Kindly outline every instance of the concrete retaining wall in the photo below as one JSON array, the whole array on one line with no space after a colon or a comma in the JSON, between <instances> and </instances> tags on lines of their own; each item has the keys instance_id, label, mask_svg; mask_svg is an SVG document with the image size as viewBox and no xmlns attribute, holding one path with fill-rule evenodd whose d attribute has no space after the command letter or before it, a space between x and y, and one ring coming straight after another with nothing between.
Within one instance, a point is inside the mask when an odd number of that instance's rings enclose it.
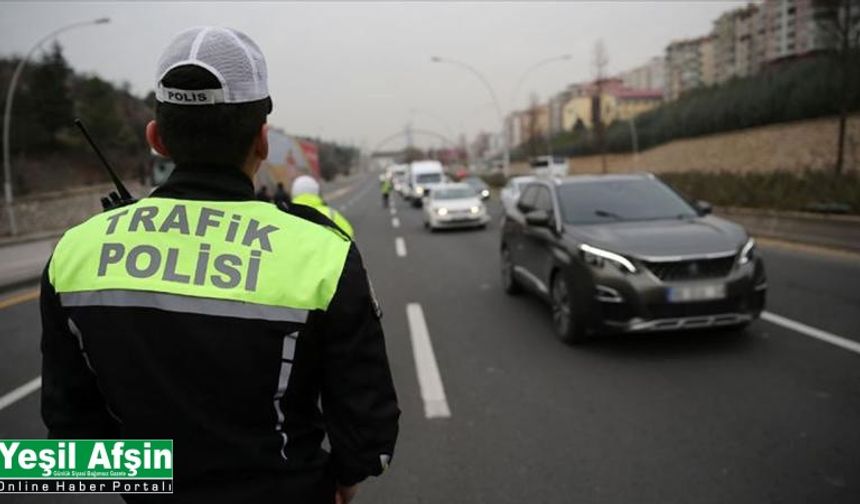
<instances>
[{"instance_id":1,"label":"concrete retaining wall","mask_svg":"<svg viewBox=\"0 0 860 504\"><path fill-rule=\"evenodd\" d=\"M676 172L697 171L714 172L723 171L742 173L754 171L766 172L779 170L796 171L830 169L835 165L838 124L838 118L827 118L771 125L762 127L673 141L642 152L636 164L631 154L610 154L606 155L608 171L613 173L637 171L664 172ZM849 117L846 133L845 154L845 171L860 171L860 114ZM570 174L593 174L602 172L601 156L583 156L569 159Z\"/></svg>"},{"instance_id":2,"label":"concrete retaining wall","mask_svg":"<svg viewBox=\"0 0 860 504\"><path fill-rule=\"evenodd\" d=\"M846 250L860 253L860 216L821 215L798 212L782 212L767 210L736 208L717 208L714 213L744 226L752 235Z\"/></svg>"},{"instance_id":3,"label":"concrete retaining wall","mask_svg":"<svg viewBox=\"0 0 860 504\"><path fill-rule=\"evenodd\" d=\"M114 189L112 184L104 184L22 197L14 201L14 206L19 235L37 235L56 231L60 232L85 220L89 217L102 211L100 199ZM0 237L9 237L11 233L9 226L9 218L4 206L0 212ZM138 196L148 193L147 189L136 183L128 183L128 189L134 195Z\"/></svg>"}]
</instances>

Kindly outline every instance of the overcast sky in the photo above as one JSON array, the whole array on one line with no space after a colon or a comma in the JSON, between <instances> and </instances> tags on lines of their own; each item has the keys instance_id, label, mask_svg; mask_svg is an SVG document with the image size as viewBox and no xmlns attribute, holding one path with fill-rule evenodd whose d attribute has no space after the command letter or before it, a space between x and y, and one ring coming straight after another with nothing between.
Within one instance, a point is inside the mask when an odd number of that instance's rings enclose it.
<instances>
[{"instance_id":1,"label":"overcast sky","mask_svg":"<svg viewBox=\"0 0 860 504\"><path fill-rule=\"evenodd\" d=\"M143 96L154 87L155 61L175 33L194 25L225 25L245 32L259 44L266 56L270 75L269 85L275 106L270 122L290 132L359 143L369 147L402 128L410 119L415 127L448 135L500 129L489 95L478 79L461 68L429 61L435 55L461 60L479 69L495 89L504 111L524 107L533 91L543 100L573 82L593 77L591 62L594 43L602 37L608 50L610 73L626 70L662 53L669 40L702 35L710 30L714 19L722 12L746 2L708 1L625 2L499 3L406 2L350 3L104 2L0 2L0 54L22 54L43 35L64 24L107 16L112 23L75 29L59 36L69 63L79 72L93 73L116 83L128 82L136 95ZM522 72L540 60L568 53L573 59L544 66L529 74L517 97L511 96Z\"/></svg>"}]
</instances>

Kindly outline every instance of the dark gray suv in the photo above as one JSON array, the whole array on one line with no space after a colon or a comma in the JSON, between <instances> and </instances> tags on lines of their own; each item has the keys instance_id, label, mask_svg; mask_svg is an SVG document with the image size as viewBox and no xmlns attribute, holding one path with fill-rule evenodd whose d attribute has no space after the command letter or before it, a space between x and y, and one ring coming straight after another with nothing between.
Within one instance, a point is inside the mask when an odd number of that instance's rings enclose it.
<instances>
[{"instance_id":1,"label":"dark gray suv","mask_svg":"<svg viewBox=\"0 0 860 504\"><path fill-rule=\"evenodd\" d=\"M579 342L594 334L610 332L643 332L730 326L743 327L758 316L764 307L767 284L763 263L756 253L754 240L738 225L711 215L710 206L703 202L691 204L651 174L632 175L582 176L534 181L524 189L516 205L503 218L501 248L502 280L505 291L514 295L526 287L551 303L555 330L563 342Z\"/></svg>"}]
</instances>

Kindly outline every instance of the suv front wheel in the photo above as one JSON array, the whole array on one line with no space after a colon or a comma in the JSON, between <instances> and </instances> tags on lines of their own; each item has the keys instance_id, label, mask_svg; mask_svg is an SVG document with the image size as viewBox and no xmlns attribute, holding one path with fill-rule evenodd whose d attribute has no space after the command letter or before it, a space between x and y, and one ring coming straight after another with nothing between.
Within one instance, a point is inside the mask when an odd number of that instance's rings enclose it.
<instances>
[{"instance_id":1,"label":"suv front wheel","mask_svg":"<svg viewBox=\"0 0 860 504\"><path fill-rule=\"evenodd\" d=\"M522 287L516 278L513 271L513 266L508 249L504 247L501 252L501 275L502 285L505 292L510 295L515 295L522 292Z\"/></svg>"},{"instance_id":2,"label":"suv front wheel","mask_svg":"<svg viewBox=\"0 0 860 504\"><path fill-rule=\"evenodd\" d=\"M568 280L562 272L558 272L553 277L551 285L551 304L554 328L557 336L562 342L569 344L582 343L586 338L586 333L576 306L575 299Z\"/></svg>"}]
</instances>

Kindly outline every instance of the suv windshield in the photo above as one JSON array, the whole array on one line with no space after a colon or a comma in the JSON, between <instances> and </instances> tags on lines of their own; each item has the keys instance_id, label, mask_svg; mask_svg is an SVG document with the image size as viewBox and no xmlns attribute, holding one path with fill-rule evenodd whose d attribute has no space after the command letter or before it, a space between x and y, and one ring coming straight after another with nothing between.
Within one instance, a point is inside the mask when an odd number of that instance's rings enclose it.
<instances>
[{"instance_id":1,"label":"suv windshield","mask_svg":"<svg viewBox=\"0 0 860 504\"><path fill-rule=\"evenodd\" d=\"M471 188L461 187L457 188L439 189L432 193L432 198L435 200L459 199L468 198L472 198L476 196L475 192Z\"/></svg>"},{"instance_id":2,"label":"suv windshield","mask_svg":"<svg viewBox=\"0 0 860 504\"><path fill-rule=\"evenodd\" d=\"M564 222L571 224L591 224L615 221L657 220L662 219L689 218L697 216L696 211L684 200L664 184L654 179L636 179L620 180L616 179L569 183L559 187L558 191Z\"/></svg>"},{"instance_id":3,"label":"suv windshield","mask_svg":"<svg viewBox=\"0 0 860 504\"><path fill-rule=\"evenodd\" d=\"M441 174L435 173L430 173L428 174L417 174L416 179L417 183L441 183Z\"/></svg>"}]
</instances>

